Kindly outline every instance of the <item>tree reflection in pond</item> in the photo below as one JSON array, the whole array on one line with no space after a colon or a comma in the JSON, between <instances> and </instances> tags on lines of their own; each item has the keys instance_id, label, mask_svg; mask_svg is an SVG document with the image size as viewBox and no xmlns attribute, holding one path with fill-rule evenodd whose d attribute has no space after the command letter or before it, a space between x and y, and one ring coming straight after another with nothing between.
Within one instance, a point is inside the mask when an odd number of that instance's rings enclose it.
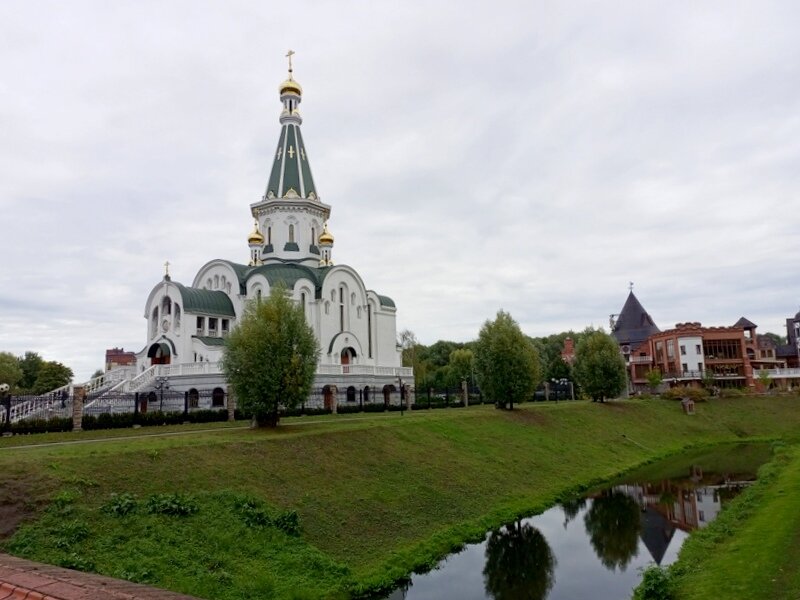
<instances>
[{"instance_id":1,"label":"tree reflection in pond","mask_svg":"<svg viewBox=\"0 0 800 600\"><path fill-rule=\"evenodd\" d=\"M612 489L603 492L592 500L591 506L584 517L584 523L593 549L604 566L610 570L620 569L624 571L630 562L638 553L638 545L640 526L640 509L636 502L626 494Z\"/></svg>"},{"instance_id":2,"label":"tree reflection in pond","mask_svg":"<svg viewBox=\"0 0 800 600\"><path fill-rule=\"evenodd\" d=\"M485 588L488 595L496 600L545 600L555 581L554 576L556 560L545 538L540 531L529 524L523 524L518 521L492 533L486 544L486 563L483 571Z\"/></svg>"},{"instance_id":3,"label":"tree reflection in pond","mask_svg":"<svg viewBox=\"0 0 800 600\"><path fill-rule=\"evenodd\" d=\"M564 514L564 528L566 529L567 525L575 518L581 510L585 508L587 500L583 497L579 497L566 500L561 503L560 506Z\"/></svg>"}]
</instances>

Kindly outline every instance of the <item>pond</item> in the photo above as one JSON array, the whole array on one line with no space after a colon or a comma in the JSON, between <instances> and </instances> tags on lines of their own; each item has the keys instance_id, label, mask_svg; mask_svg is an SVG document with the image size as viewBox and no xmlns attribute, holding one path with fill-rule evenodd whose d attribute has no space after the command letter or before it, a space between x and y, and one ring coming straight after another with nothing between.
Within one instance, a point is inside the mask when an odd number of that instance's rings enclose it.
<instances>
[{"instance_id":1,"label":"pond","mask_svg":"<svg viewBox=\"0 0 800 600\"><path fill-rule=\"evenodd\" d=\"M768 444L736 444L691 452L649 465L605 486L551 508L540 515L520 520L488 533L483 542L466 546L459 552L447 557L432 572L411 575L410 581L386 596L386 600L504 600L508 599L559 600L590 598L594 600L617 600L629 598L640 579L642 569L652 564L667 566L676 560L679 549L691 532L713 521L725 504L756 478L757 468L771 457L771 450Z\"/></svg>"}]
</instances>

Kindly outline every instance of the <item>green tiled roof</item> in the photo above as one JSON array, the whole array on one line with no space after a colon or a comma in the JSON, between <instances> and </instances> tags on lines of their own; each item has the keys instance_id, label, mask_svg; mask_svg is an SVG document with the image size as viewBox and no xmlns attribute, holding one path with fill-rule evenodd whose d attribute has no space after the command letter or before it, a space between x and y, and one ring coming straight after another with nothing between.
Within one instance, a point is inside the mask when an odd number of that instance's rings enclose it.
<instances>
[{"instance_id":1,"label":"green tiled roof","mask_svg":"<svg viewBox=\"0 0 800 600\"><path fill-rule=\"evenodd\" d=\"M390 297L382 295L378 295L378 297L380 301L381 306L396 308L395 302L390 298Z\"/></svg>"},{"instance_id":2,"label":"green tiled roof","mask_svg":"<svg viewBox=\"0 0 800 600\"><path fill-rule=\"evenodd\" d=\"M265 196L279 198L284 198L289 190L293 190L300 198L308 198L313 191L314 196L318 196L311 172L305 147L299 125L292 123L284 123L279 139L278 147L273 158L273 162Z\"/></svg>"},{"instance_id":3,"label":"green tiled roof","mask_svg":"<svg viewBox=\"0 0 800 600\"><path fill-rule=\"evenodd\" d=\"M197 336L191 336L207 346L224 346L225 340L221 337Z\"/></svg>"},{"instance_id":4,"label":"green tiled roof","mask_svg":"<svg viewBox=\"0 0 800 600\"><path fill-rule=\"evenodd\" d=\"M224 316L235 317L233 305L227 294L221 291L213 291L183 286L182 284L174 283L180 292L184 311L188 313L198 313Z\"/></svg>"}]
</instances>

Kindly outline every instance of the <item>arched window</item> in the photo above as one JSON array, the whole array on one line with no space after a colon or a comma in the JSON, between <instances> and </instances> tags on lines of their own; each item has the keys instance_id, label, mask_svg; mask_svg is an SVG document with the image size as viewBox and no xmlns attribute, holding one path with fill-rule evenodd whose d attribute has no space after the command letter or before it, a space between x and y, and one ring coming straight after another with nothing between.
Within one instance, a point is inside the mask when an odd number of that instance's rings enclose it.
<instances>
[{"instance_id":1,"label":"arched window","mask_svg":"<svg viewBox=\"0 0 800 600\"><path fill-rule=\"evenodd\" d=\"M227 279L225 275L224 274L221 278L221 287L224 289L228 288L227 287Z\"/></svg>"},{"instance_id":2,"label":"arched window","mask_svg":"<svg viewBox=\"0 0 800 600\"><path fill-rule=\"evenodd\" d=\"M169 297L165 296L162 301L162 307L161 311L163 317L171 314L171 307L172 303Z\"/></svg>"},{"instance_id":3,"label":"arched window","mask_svg":"<svg viewBox=\"0 0 800 600\"><path fill-rule=\"evenodd\" d=\"M294 225L290 223L288 232L289 234L289 243L294 243L295 241Z\"/></svg>"},{"instance_id":4,"label":"arched window","mask_svg":"<svg viewBox=\"0 0 800 600\"><path fill-rule=\"evenodd\" d=\"M356 301L356 295L355 293L351 293L351 304L354 305L355 305Z\"/></svg>"},{"instance_id":5,"label":"arched window","mask_svg":"<svg viewBox=\"0 0 800 600\"><path fill-rule=\"evenodd\" d=\"M369 386L365 386L363 390L363 402L365 403L369 403L370 401L370 388Z\"/></svg>"},{"instance_id":6,"label":"arched window","mask_svg":"<svg viewBox=\"0 0 800 600\"><path fill-rule=\"evenodd\" d=\"M267 244L270 245L272 244L271 235L271 226L268 226L267 229Z\"/></svg>"},{"instance_id":7,"label":"arched window","mask_svg":"<svg viewBox=\"0 0 800 600\"><path fill-rule=\"evenodd\" d=\"M206 285L207 289L212 289L213 285L212 280L210 277L207 280Z\"/></svg>"},{"instance_id":8,"label":"arched window","mask_svg":"<svg viewBox=\"0 0 800 600\"><path fill-rule=\"evenodd\" d=\"M347 389L347 402L355 402L356 400L356 390L354 386L349 386Z\"/></svg>"},{"instance_id":9,"label":"arched window","mask_svg":"<svg viewBox=\"0 0 800 600\"><path fill-rule=\"evenodd\" d=\"M153 308L151 318L151 330L150 337L154 337L157 333L158 325L158 306Z\"/></svg>"},{"instance_id":10,"label":"arched window","mask_svg":"<svg viewBox=\"0 0 800 600\"><path fill-rule=\"evenodd\" d=\"M218 387L213 389L212 396L212 407L220 407L224 406L224 402L225 394L224 390Z\"/></svg>"},{"instance_id":11,"label":"arched window","mask_svg":"<svg viewBox=\"0 0 800 600\"><path fill-rule=\"evenodd\" d=\"M188 404L189 408L198 408L199 404L199 393L197 389L193 388L188 391Z\"/></svg>"},{"instance_id":12,"label":"arched window","mask_svg":"<svg viewBox=\"0 0 800 600\"><path fill-rule=\"evenodd\" d=\"M344 299L345 297L344 292L344 288L340 286L339 295L339 313L340 327L340 331L345 331L345 303Z\"/></svg>"},{"instance_id":13,"label":"arched window","mask_svg":"<svg viewBox=\"0 0 800 600\"><path fill-rule=\"evenodd\" d=\"M260 287L256 289L256 297L259 302L262 298L262 291Z\"/></svg>"},{"instance_id":14,"label":"arched window","mask_svg":"<svg viewBox=\"0 0 800 600\"><path fill-rule=\"evenodd\" d=\"M214 290L219 289L219 275L215 275L214 278Z\"/></svg>"},{"instance_id":15,"label":"arched window","mask_svg":"<svg viewBox=\"0 0 800 600\"><path fill-rule=\"evenodd\" d=\"M303 291L300 296L300 301L303 311L304 317L306 314L306 295Z\"/></svg>"},{"instance_id":16,"label":"arched window","mask_svg":"<svg viewBox=\"0 0 800 600\"><path fill-rule=\"evenodd\" d=\"M175 314L174 321L173 325L176 332L179 332L181 324L181 310L180 306L176 301L175 305Z\"/></svg>"},{"instance_id":17,"label":"arched window","mask_svg":"<svg viewBox=\"0 0 800 600\"><path fill-rule=\"evenodd\" d=\"M316 228L312 226L311 229L311 244L313 245L317 245Z\"/></svg>"}]
</instances>

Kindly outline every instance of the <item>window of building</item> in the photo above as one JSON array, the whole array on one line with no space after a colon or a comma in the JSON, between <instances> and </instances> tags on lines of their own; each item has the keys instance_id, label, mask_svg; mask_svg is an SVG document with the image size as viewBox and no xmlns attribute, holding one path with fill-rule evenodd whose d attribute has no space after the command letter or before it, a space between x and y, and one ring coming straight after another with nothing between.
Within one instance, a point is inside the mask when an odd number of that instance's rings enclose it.
<instances>
[{"instance_id":1,"label":"window of building","mask_svg":"<svg viewBox=\"0 0 800 600\"><path fill-rule=\"evenodd\" d=\"M208 336L217 336L217 331L218 319L216 318L208 317Z\"/></svg>"},{"instance_id":2,"label":"window of building","mask_svg":"<svg viewBox=\"0 0 800 600\"><path fill-rule=\"evenodd\" d=\"M196 324L197 334L198 336L202 336L204 335L205 325L205 317L198 316L196 319Z\"/></svg>"},{"instance_id":3,"label":"window of building","mask_svg":"<svg viewBox=\"0 0 800 600\"><path fill-rule=\"evenodd\" d=\"M680 345L680 354L683 355L681 356L686 355L686 346L684 345Z\"/></svg>"},{"instance_id":4,"label":"window of building","mask_svg":"<svg viewBox=\"0 0 800 600\"><path fill-rule=\"evenodd\" d=\"M270 245L272 244L271 235L271 226L268 226L267 229L267 244Z\"/></svg>"},{"instance_id":5,"label":"window of building","mask_svg":"<svg viewBox=\"0 0 800 600\"><path fill-rule=\"evenodd\" d=\"M316 230L312 225L311 230L311 244L314 245L317 243Z\"/></svg>"},{"instance_id":6,"label":"window of building","mask_svg":"<svg viewBox=\"0 0 800 600\"><path fill-rule=\"evenodd\" d=\"M301 293L300 297L300 301L302 308L304 316L306 315L306 295L305 293Z\"/></svg>"},{"instance_id":7,"label":"window of building","mask_svg":"<svg viewBox=\"0 0 800 600\"><path fill-rule=\"evenodd\" d=\"M368 337L368 355L371 359L373 355L372 332L372 305L368 303L367 308L367 329Z\"/></svg>"},{"instance_id":8,"label":"window of building","mask_svg":"<svg viewBox=\"0 0 800 600\"><path fill-rule=\"evenodd\" d=\"M701 344L696 344L696 354L701 355L702 353L702 349Z\"/></svg>"},{"instance_id":9,"label":"window of building","mask_svg":"<svg viewBox=\"0 0 800 600\"><path fill-rule=\"evenodd\" d=\"M288 233L289 231L289 243L295 243L294 225L290 223Z\"/></svg>"},{"instance_id":10,"label":"window of building","mask_svg":"<svg viewBox=\"0 0 800 600\"><path fill-rule=\"evenodd\" d=\"M684 373L687 372L688 372L688 364L686 363L682 363L682 369Z\"/></svg>"},{"instance_id":11,"label":"window of building","mask_svg":"<svg viewBox=\"0 0 800 600\"><path fill-rule=\"evenodd\" d=\"M199 394L198 389L192 388L188 392L188 404L189 408L198 408L199 404Z\"/></svg>"},{"instance_id":12,"label":"window of building","mask_svg":"<svg viewBox=\"0 0 800 600\"><path fill-rule=\"evenodd\" d=\"M229 331L229 319L222 319L221 322L221 332L223 337L227 335Z\"/></svg>"},{"instance_id":13,"label":"window of building","mask_svg":"<svg viewBox=\"0 0 800 600\"><path fill-rule=\"evenodd\" d=\"M672 358L674 358L675 354L674 344L674 340L667 340L667 357L671 359Z\"/></svg>"}]
</instances>

